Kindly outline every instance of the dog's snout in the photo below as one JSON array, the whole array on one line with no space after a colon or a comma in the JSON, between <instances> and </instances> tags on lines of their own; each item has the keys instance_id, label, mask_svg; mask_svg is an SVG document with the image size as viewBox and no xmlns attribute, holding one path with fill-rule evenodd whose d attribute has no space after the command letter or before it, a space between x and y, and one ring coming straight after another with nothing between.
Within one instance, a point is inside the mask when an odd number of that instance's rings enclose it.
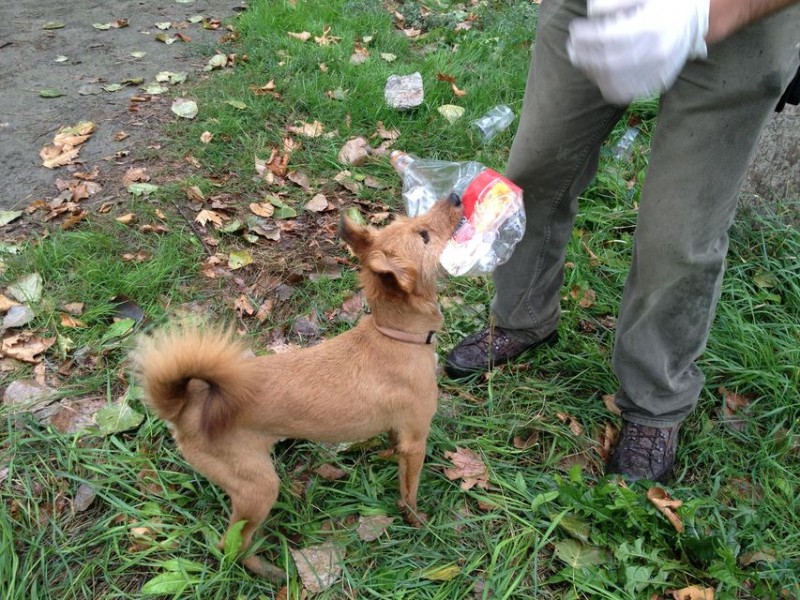
<instances>
[{"instance_id":1,"label":"dog's snout","mask_svg":"<svg viewBox=\"0 0 800 600\"><path fill-rule=\"evenodd\" d=\"M460 196L454 192L453 192L448 195L447 199L450 204L457 207L461 206L462 202Z\"/></svg>"}]
</instances>

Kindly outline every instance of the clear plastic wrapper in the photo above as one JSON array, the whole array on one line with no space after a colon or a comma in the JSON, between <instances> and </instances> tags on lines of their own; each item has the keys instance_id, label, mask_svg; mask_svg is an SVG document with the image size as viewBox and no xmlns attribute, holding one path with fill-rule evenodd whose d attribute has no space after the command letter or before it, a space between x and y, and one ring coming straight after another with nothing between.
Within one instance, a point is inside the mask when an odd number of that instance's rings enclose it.
<instances>
[{"instance_id":1,"label":"clear plastic wrapper","mask_svg":"<svg viewBox=\"0 0 800 600\"><path fill-rule=\"evenodd\" d=\"M392 164L403 180L403 198L410 217L425 212L439 199L454 191L461 197L464 207L464 219L442 253L440 262L450 274L458 276L487 274L508 259L525 231L525 217L521 189L500 174L475 161L457 162L421 159L400 151L394 151L391 156Z\"/></svg>"}]
</instances>

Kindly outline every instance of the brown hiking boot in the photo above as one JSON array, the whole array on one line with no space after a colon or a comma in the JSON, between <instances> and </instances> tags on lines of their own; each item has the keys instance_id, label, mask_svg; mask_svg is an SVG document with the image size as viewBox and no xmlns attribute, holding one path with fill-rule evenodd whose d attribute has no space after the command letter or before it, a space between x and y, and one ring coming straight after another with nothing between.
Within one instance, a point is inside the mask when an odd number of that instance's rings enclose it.
<instances>
[{"instance_id":1,"label":"brown hiking boot","mask_svg":"<svg viewBox=\"0 0 800 600\"><path fill-rule=\"evenodd\" d=\"M645 426L625 421L619 436L619 441L607 465L607 473L621 475L626 481L648 480L662 483L666 483L672 476L676 453L678 432L680 425L665 428Z\"/></svg>"},{"instance_id":2,"label":"brown hiking boot","mask_svg":"<svg viewBox=\"0 0 800 600\"><path fill-rule=\"evenodd\" d=\"M526 351L541 345L553 343L558 337L555 331L541 340L533 343L521 342L513 338L505 329L498 327L492 327L472 334L460 342L445 358L444 370L450 378L457 379L468 377L477 373L484 372L503 364L519 356Z\"/></svg>"}]
</instances>

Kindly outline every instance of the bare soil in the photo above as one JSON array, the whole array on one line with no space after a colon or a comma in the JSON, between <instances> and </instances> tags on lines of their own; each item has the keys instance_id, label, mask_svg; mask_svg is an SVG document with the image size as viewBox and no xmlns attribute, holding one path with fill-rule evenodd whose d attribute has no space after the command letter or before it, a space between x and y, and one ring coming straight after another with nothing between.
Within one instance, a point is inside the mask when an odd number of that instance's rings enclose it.
<instances>
[{"instance_id":1,"label":"bare soil","mask_svg":"<svg viewBox=\"0 0 800 600\"><path fill-rule=\"evenodd\" d=\"M139 85L128 85L115 92L103 91L102 86L139 78L148 84L161 71L188 71L191 76L201 71L209 51L226 32L224 28L206 30L201 23L189 23L188 18L198 14L210 19L222 19L230 16L242 6L235 0L116 0L109 2L98 0L17 0L0 3L0 165L0 209L21 209L37 199L48 199L58 194L54 184L56 177L67 177L70 171L99 167L101 180L107 167L120 157L131 156L158 136L161 121L153 116L153 111L131 112L131 97L144 94ZM79 157L81 164L51 170L43 167L39 152L62 126L71 126L81 121L92 121L98 126L91 139L83 145ZM161 33L174 38L177 32L186 35L191 40L166 44L155 39ZM127 20L128 26L100 31L92 25L112 23L121 19ZM64 96L53 98L40 97L40 91L46 89L59 90ZM163 31L154 24L172 22L172 28ZM118 142L114 137L121 130L130 136ZM147 52L142 58L135 58L131 52ZM64 26L54 29L45 29L51 23ZM59 56L67 58L62 62L55 61Z\"/></svg>"}]
</instances>

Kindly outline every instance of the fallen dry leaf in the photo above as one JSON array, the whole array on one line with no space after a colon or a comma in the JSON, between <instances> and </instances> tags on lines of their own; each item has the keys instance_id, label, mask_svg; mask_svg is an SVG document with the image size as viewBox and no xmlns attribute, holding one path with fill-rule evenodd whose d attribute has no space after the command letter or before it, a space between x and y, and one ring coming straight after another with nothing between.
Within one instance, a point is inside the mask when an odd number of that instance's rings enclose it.
<instances>
[{"instance_id":1,"label":"fallen dry leaf","mask_svg":"<svg viewBox=\"0 0 800 600\"><path fill-rule=\"evenodd\" d=\"M369 156L370 152L370 146L367 140L363 137L359 136L348 140L340 150L338 154L338 160L341 164L357 166L363 165Z\"/></svg>"},{"instance_id":2,"label":"fallen dry leaf","mask_svg":"<svg viewBox=\"0 0 800 600\"><path fill-rule=\"evenodd\" d=\"M147 169L144 167L132 167L127 170L122 179L122 183L126 188L136 182L146 182L150 181L150 177L147 173Z\"/></svg>"},{"instance_id":3,"label":"fallen dry leaf","mask_svg":"<svg viewBox=\"0 0 800 600\"><path fill-rule=\"evenodd\" d=\"M73 302L62 305L63 310L68 314L76 316L80 315L84 312L85 304L84 302Z\"/></svg>"},{"instance_id":4,"label":"fallen dry leaf","mask_svg":"<svg viewBox=\"0 0 800 600\"><path fill-rule=\"evenodd\" d=\"M0 312L3 313L7 312L10 308L19 304L19 303L7 297L3 294L0 294Z\"/></svg>"},{"instance_id":5,"label":"fallen dry leaf","mask_svg":"<svg viewBox=\"0 0 800 600\"><path fill-rule=\"evenodd\" d=\"M64 127L59 130L55 136L52 144L44 147L40 152L44 167L52 169L72 163L79 153L81 145L90 138L95 129L95 124L91 122L81 122L76 125L71 127Z\"/></svg>"},{"instance_id":6,"label":"fallen dry leaf","mask_svg":"<svg viewBox=\"0 0 800 600\"><path fill-rule=\"evenodd\" d=\"M133 213L129 213L119 216L115 220L120 223L126 225L131 223L136 220L136 215Z\"/></svg>"},{"instance_id":7,"label":"fallen dry leaf","mask_svg":"<svg viewBox=\"0 0 800 600\"><path fill-rule=\"evenodd\" d=\"M214 226L218 228L222 226L223 221L228 219L228 217L216 211L204 209L199 212L195 218L195 221L199 223L202 227L206 227L207 223L212 222Z\"/></svg>"},{"instance_id":8,"label":"fallen dry leaf","mask_svg":"<svg viewBox=\"0 0 800 600\"><path fill-rule=\"evenodd\" d=\"M322 212L328 210L329 205L327 199L324 194L317 194L305 205L305 209L314 212Z\"/></svg>"},{"instance_id":9,"label":"fallen dry leaf","mask_svg":"<svg viewBox=\"0 0 800 600\"><path fill-rule=\"evenodd\" d=\"M607 462L611 455L617 443L619 432L617 428L609 422L605 422L603 431L599 433L597 441L599 446L596 449L598 453L604 462Z\"/></svg>"},{"instance_id":10,"label":"fallen dry leaf","mask_svg":"<svg viewBox=\"0 0 800 600\"><path fill-rule=\"evenodd\" d=\"M36 336L29 332L25 332L13 335L2 340L1 352L5 356L26 362L35 364L41 362L43 358L41 355L55 343L57 337L47 338L43 338Z\"/></svg>"},{"instance_id":11,"label":"fallen dry leaf","mask_svg":"<svg viewBox=\"0 0 800 600\"><path fill-rule=\"evenodd\" d=\"M612 394L603 395L603 401L606 408L609 412L618 416L621 416L621 411L616 404L615 400L615 396Z\"/></svg>"},{"instance_id":12,"label":"fallen dry leaf","mask_svg":"<svg viewBox=\"0 0 800 600\"><path fill-rule=\"evenodd\" d=\"M327 46L335 44L342 40L340 37L330 35L330 31L331 27L327 25L323 27L323 32L321 36L314 36L314 40L318 45L323 46Z\"/></svg>"},{"instance_id":13,"label":"fallen dry leaf","mask_svg":"<svg viewBox=\"0 0 800 600\"><path fill-rule=\"evenodd\" d=\"M379 538L385 533L387 528L393 523L394 518L380 515L374 515L372 516L360 516L357 531L358 538L368 542Z\"/></svg>"},{"instance_id":14,"label":"fallen dry leaf","mask_svg":"<svg viewBox=\"0 0 800 600\"><path fill-rule=\"evenodd\" d=\"M322 544L301 549L290 549L296 568L305 589L313 593L318 593L332 586L341 576L343 562L345 555L345 549L332 542Z\"/></svg>"},{"instance_id":15,"label":"fallen dry leaf","mask_svg":"<svg viewBox=\"0 0 800 600\"><path fill-rule=\"evenodd\" d=\"M85 323L77 319L73 316L67 313L61 313L60 316L61 326L69 328L79 328L86 327Z\"/></svg>"},{"instance_id":16,"label":"fallen dry leaf","mask_svg":"<svg viewBox=\"0 0 800 600\"><path fill-rule=\"evenodd\" d=\"M210 143L213 139L214 135L210 132L209 131L205 131L201 134L200 139L201 143L206 144Z\"/></svg>"},{"instance_id":17,"label":"fallen dry leaf","mask_svg":"<svg viewBox=\"0 0 800 600\"><path fill-rule=\"evenodd\" d=\"M311 188L310 177L307 173L300 171L290 171L287 175L287 179L291 181L303 189L308 192Z\"/></svg>"},{"instance_id":18,"label":"fallen dry leaf","mask_svg":"<svg viewBox=\"0 0 800 600\"><path fill-rule=\"evenodd\" d=\"M457 447L455 452L445 452L444 457L451 460L454 466L453 468L444 468L444 474L449 480L462 479L461 489L466 491L477 485L485 490L489 487L488 478L488 471L482 459L469 449Z\"/></svg>"},{"instance_id":19,"label":"fallen dry leaf","mask_svg":"<svg viewBox=\"0 0 800 600\"><path fill-rule=\"evenodd\" d=\"M240 317L245 315L250 316L254 314L255 308L249 298L245 294L241 294L234 302L234 309Z\"/></svg>"},{"instance_id":20,"label":"fallen dry leaf","mask_svg":"<svg viewBox=\"0 0 800 600\"><path fill-rule=\"evenodd\" d=\"M440 81L444 81L450 83L453 94L457 97L462 97L468 94L466 91L458 88L455 81L455 77L442 73L438 73L436 78Z\"/></svg>"},{"instance_id":21,"label":"fallen dry leaf","mask_svg":"<svg viewBox=\"0 0 800 600\"><path fill-rule=\"evenodd\" d=\"M647 497L650 502L654 504L659 511L669 520L677 532L682 533L684 530L684 526L681 520L674 510L682 506L682 501L673 499L668 495L666 491L659 487L653 487L647 490Z\"/></svg>"},{"instance_id":22,"label":"fallen dry leaf","mask_svg":"<svg viewBox=\"0 0 800 600\"><path fill-rule=\"evenodd\" d=\"M206 200L204 195L198 186L190 186L192 187L185 188L184 191L188 199L193 202L203 203Z\"/></svg>"},{"instance_id":23,"label":"fallen dry leaf","mask_svg":"<svg viewBox=\"0 0 800 600\"><path fill-rule=\"evenodd\" d=\"M691 586L678 590L667 590L666 593L670 594L674 600L714 600L714 591L712 588L708 588L697 586Z\"/></svg>"},{"instance_id":24,"label":"fallen dry leaf","mask_svg":"<svg viewBox=\"0 0 800 600\"><path fill-rule=\"evenodd\" d=\"M534 446L538 443L539 437L539 431L534 430L522 435L514 437L512 442L514 447L521 450L526 450Z\"/></svg>"},{"instance_id":25,"label":"fallen dry leaf","mask_svg":"<svg viewBox=\"0 0 800 600\"><path fill-rule=\"evenodd\" d=\"M328 463L324 463L313 470L317 475L328 481L337 481L347 476L347 471L344 470Z\"/></svg>"},{"instance_id":26,"label":"fallen dry leaf","mask_svg":"<svg viewBox=\"0 0 800 600\"><path fill-rule=\"evenodd\" d=\"M556 412L555 415L561 422L567 423L570 429L574 435L579 436L583 434L583 428L579 422L572 416L566 413L562 412Z\"/></svg>"},{"instance_id":27,"label":"fallen dry leaf","mask_svg":"<svg viewBox=\"0 0 800 600\"><path fill-rule=\"evenodd\" d=\"M287 126L287 131L310 138L320 137L324 132L324 127L320 121L316 120L311 123L300 121L300 125L291 126Z\"/></svg>"},{"instance_id":28,"label":"fallen dry leaf","mask_svg":"<svg viewBox=\"0 0 800 600\"><path fill-rule=\"evenodd\" d=\"M578 302L578 305L582 308L590 308L595 304L596 296L595 291L589 288L584 290L579 287L581 286L574 285L570 290L569 295Z\"/></svg>"},{"instance_id":29,"label":"fallen dry leaf","mask_svg":"<svg viewBox=\"0 0 800 600\"><path fill-rule=\"evenodd\" d=\"M287 32L287 36L288 35L293 38L304 42L310 39L312 35L308 32L304 31L299 33L293 32Z\"/></svg>"},{"instance_id":30,"label":"fallen dry leaf","mask_svg":"<svg viewBox=\"0 0 800 600\"><path fill-rule=\"evenodd\" d=\"M255 215L266 218L271 217L274 213L275 207L271 203L267 202L261 203L251 203L249 206L250 211L254 213Z\"/></svg>"}]
</instances>

